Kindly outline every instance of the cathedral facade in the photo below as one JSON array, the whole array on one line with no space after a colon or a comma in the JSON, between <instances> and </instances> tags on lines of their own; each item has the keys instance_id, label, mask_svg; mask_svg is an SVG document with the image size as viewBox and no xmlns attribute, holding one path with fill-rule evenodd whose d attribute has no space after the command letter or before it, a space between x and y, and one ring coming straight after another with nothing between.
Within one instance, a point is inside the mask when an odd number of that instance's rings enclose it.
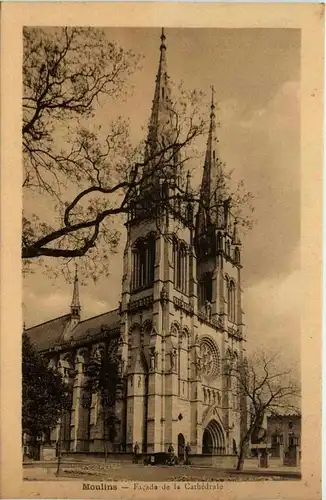
<instances>
[{"instance_id":1,"label":"cathedral facade","mask_svg":"<svg viewBox=\"0 0 326 500\"><path fill-rule=\"evenodd\" d=\"M179 206L180 217L171 209L158 213L143 200L154 199L146 195L155 187L168 193L174 189L166 179L151 180L141 193L133 193L126 225L127 237L124 251L121 302L116 310L82 321L77 277L76 273L70 314L30 328L26 332L37 349L48 358L50 365L59 369L71 389L71 409L64 414L60 426L52 432L51 441L56 441L60 431L64 450L71 451L104 451L104 441L109 440L109 451L131 452L136 442L143 453L165 452L171 443L180 454L188 442L193 454L229 455L235 453L246 424L245 405L229 373L230 365L238 362L243 358L245 340L242 314L241 247L236 220L232 215L229 201L218 187L221 165L218 155L214 103L212 98L209 129L203 167L200 201L196 208L184 198ZM146 154L150 156L163 135L169 140L176 134L169 104L172 99L167 70L165 35L162 31L159 63L149 129ZM118 373L112 404L115 417L115 432L112 438L104 437L104 415L100 396L87 388L87 364L93 359L115 361ZM189 189L190 175L183 180L186 194Z\"/></svg>"}]
</instances>

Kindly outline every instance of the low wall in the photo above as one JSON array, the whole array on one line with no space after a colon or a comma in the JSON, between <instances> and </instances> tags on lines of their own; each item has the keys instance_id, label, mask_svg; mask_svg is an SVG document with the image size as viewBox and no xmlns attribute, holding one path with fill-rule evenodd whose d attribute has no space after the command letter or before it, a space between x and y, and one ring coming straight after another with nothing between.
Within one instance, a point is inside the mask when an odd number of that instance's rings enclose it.
<instances>
[{"instance_id":1,"label":"low wall","mask_svg":"<svg viewBox=\"0 0 326 500\"><path fill-rule=\"evenodd\" d=\"M192 465L205 466L210 466L220 468L232 468L236 466L237 458L235 455L190 455L189 459L190 459Z\"/></svg>"},{"instance_id":2,"label":"low wall","mask_svg":"<svg viewBox=\"0 0 326 500\"><path fill-rule=\"evenodd\" d=\"M213 464L212 462L213 467L220 468L235 468L237 464L237 456L233 455L223 455L219 456L213 456Z\"/></svg>"},{"instance_id":3,"label":"low wall","mask_svg":"<svg viewBox=\"0 0 326 500\"><path fill-rule=\"evenodd\" d=\"M191 465L216 467L219 468L233 468L236 466L237 458L235 455L221 455L217 456L209 455L190 455L189 458ZM105 454L102 452L63 452L62 457L63 461L84 462L94 461L95 462L104 462L105 458ZM131 463L133 460L133 454L124 452L120 453L107 453L107 461L112 462L122 462ZM146 456L150 456L152 454L149 453L140 455L142 461Z\"/></svg>"},{"instance_id":4,"label":"low wall","mask_svg":"<svg viewBox=\"0 0 326 500\"><path fill-rule=\"evenodd\" d=\"M95 452L89 451L91 452L63 452L62 455L63 460L68 461L70 460L76 462L83 462L96 461L100 462L105 461L105 452ZM132 453L126 453L123 452L119 453L107 453L107 460L111 462L131 462L133 457Z\"/></svg>"}]
</instances>

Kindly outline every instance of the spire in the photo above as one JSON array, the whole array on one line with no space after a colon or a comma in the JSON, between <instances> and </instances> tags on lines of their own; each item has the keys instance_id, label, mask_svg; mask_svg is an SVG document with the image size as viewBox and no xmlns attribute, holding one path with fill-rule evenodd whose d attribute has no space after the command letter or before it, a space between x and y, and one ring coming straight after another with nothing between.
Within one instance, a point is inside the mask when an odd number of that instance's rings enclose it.
<instances>
[{"instance_id":1,"label":"spire","mask_svg":"<svg viewBox=\"0 0 326 500\"><path fill-rule=\"evenodd\" d=\"M75 274L73 291L73 295L71 305L71 316L79 319L80 317L80 313L81 309L79 297L79 287L78 272L78 268L77 263L75 269Z\"/></svg>"},{"instance_id":2,"label":"spire","mask_svg":"<svg viewBox=\"0 0 326 500\"><path fill-rule=\"evenodd\" d=\"M207 142L204 166L203 174L200 193L201 202L197 220L199 229L200 226L203 230L209 223L218 223L219 215L219 206L223 197L222 174L222 164L218 156L218 142L216 130L215 99L215 91L213 85L211 88L212 92L210 110L210 122Z\"/></svg>"},{"instance_id":3,"label":"spire","mask_svg":"<svg viewBox=\"0 0 326 500\"><path fill-rule=\"evenodd\" d=\"M215 92L213 85L212 88L212 94L210 110L210 123L207 142L205 159L203 175L201 187L201 195L202 201L207 208L214 202L216 192L218 187L220 172L220 166L217 154L217 144L218 142L216 132L216 122L214 96Z\"/></svg>"},{"instance_id":4,"label":"spire","mask_svg":"<svg viewBox=\"0 0 326 500\"><path fill-rule=\"evenodd\" d=\"M197 238L207 230L210 225L220 226L221 222L221 214L223 219L224 210L221 202L224 197L224 192L222 178L222 164L219 158L218 151L218 142L216 128L215 101L215 91L213 85L211 88L210 119L203 173L200 191L200 203L196 218L196 226Z\"/></svg>"},{"instance_id":5,"label":"spire","mask_svg":"<svg viewBox=\"0 0 326 500\"><path fill-rule=\"evenodd\" d=\"M162 28L160 50L160 56L158 69L156 79L154 95L148 133L148 145L150 150L149 153L153 153L153 149L155 151L158 141L161 148L163 139L168 141L173 131L173 118L171 110L171 92L169 82L169 78L167 74L166 45L166 38L164 28Z\"/></svg>"}]
</instances>

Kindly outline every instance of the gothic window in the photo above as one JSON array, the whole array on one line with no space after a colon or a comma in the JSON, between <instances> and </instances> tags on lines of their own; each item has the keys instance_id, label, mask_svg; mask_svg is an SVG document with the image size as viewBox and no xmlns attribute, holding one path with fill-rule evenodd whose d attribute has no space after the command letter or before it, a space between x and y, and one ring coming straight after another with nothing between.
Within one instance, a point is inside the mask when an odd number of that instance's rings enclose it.
<instances>
[{"instance_id":1,"label":"gothic window","mask_svg":"<svg viewBox=\"0 0 326 500\"><path fill-rule=\"evenodd\" d=\"M155 235L150 235L145 239L141 239L137 240L133 248L133 255L132 278L132 289L135 290L147 287L152 285L154 281L155 257Z\"/></svg>"},{"instance_id":2,"label":"gothic window","mask_svg":"<svg viewBox=\"0 0 326 500\"><path fill-rule=\"evenodd\" d=\"M188 261L187 249L185 243L174 240L173 245L173 254L174 276L174 282L175 288L179 290L185 294L187 294Z\"/></svg>"},{"instance_id":3,"label":"gothic window","mask_svg":"<svg viewBox=\"0 0 326 500\"><path fill-rule=\"evenodd\" d=\"M231 279L228 283L228 317L230 321L235 323L236 319L236 291L235 282Z\"/></svg>"},{"instance_id":4,"label":"gothic window","mask_svg":"<svg viewBox=\"0 0 326 500\"><path fill-rule=\"evenodd\" d=\"M229 257L230 255L230 242L228 241L226 245L226 252Z\"/></svg>"},{"instance_id":5,"label":"gothic window","mask_svg":"<svg viewBox=\"0 0 326 500\"><path fill-rule=\"evenodd\" d=\"M205 306L207 302L212 304L213 298L213 278L212 273L206 273L203 277L200 283L200 303L202 307Z\"/></svg>"}]
</instances>

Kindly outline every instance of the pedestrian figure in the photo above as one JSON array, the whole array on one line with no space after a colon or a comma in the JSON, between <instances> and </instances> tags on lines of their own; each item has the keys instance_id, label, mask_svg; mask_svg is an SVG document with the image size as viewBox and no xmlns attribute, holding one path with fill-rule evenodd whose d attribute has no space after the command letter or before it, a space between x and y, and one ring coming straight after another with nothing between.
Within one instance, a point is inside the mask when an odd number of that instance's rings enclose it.
<instances>
[{"instance_id":1,"label":"pedestrian figure","mask_svg":"<svg viewBox=\"0 0 326 500\"><path fill-rule=\"evenodd\" d=\"M167 461L169 465L174 465L175 463L174 449L171 443L170 446L168 448L168 457Z\"/></svg>"},{"instance_id":2,"label":"pedestrian figure","mask_svg":"<svg viewBox=\"0 0 326 500\"><path fill-rule=\"evenodd\" d=\"M172 444L170 444L168 448L168 461L171 466L174 462L174 448Z\"/></svg>"},{"instance_id":3,"label":"pedestrian figure","mask_svg":"<svg viewBox=\"0 0 326 500\"><path fill-rule=\"evenodd\" d=\"M138 463L139 457L139 446L137 440L134 446L134 462L137 463Z\"/></svg>"},{"instance_id":4,"label":"pedestrian figure","mask_svg":"<svg viewBox=\"0 0 326 500\"><path fill-rule=\"evenodd\" d=\"M188 441L184 449L184 456L185 460L184 461L185 465L189 465L190 461L189 463L189 455L191 451L191 448L189 443Z\"/></svg>"}]
</instances>

